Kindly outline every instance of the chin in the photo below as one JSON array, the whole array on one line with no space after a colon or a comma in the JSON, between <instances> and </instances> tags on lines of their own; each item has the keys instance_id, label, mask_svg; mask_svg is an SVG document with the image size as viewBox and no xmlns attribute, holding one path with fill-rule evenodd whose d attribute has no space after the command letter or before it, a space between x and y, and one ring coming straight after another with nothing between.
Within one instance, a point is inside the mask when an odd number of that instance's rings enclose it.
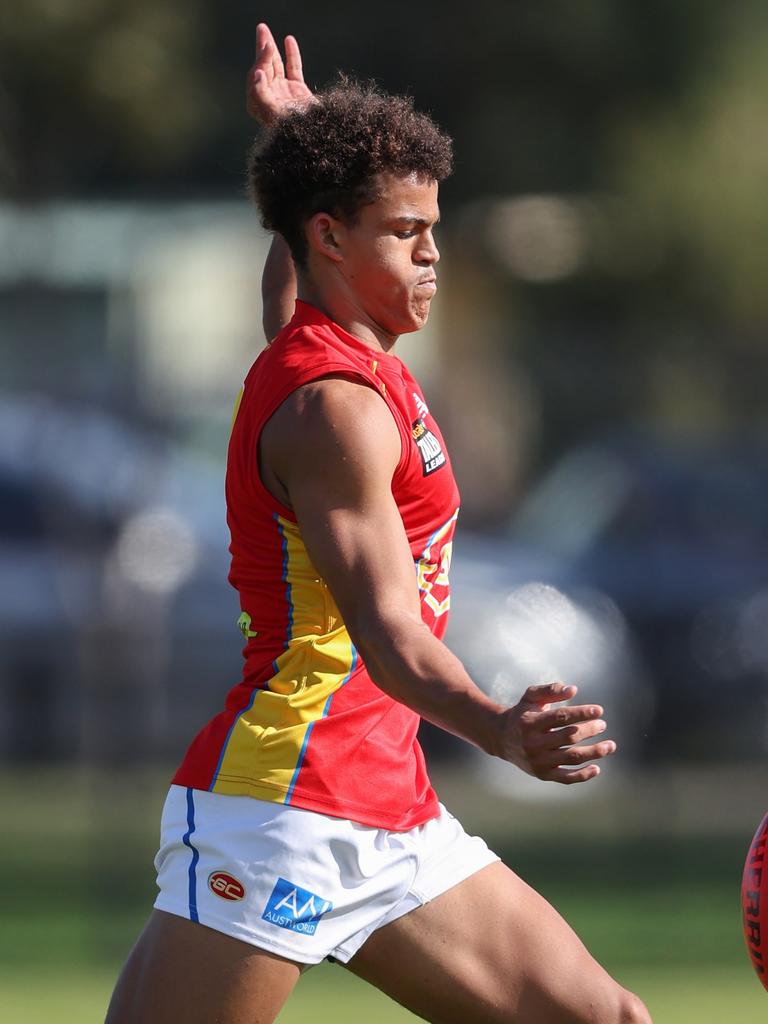
<instances>
[{"instance_id":1,"label":"chin","mask_svg":"<svg viewBox=\"0 0 768 1024\"><path fill-rule=\"evenodd\" d=\"M413 333L423 328L428 321L430 310L429 304L424 307L413 310L409 318L407 326L402 326L400 330L400 334Z\"/></svg>"},{"instance_id":2,"label":"chin","mask_svg":"<svg viewBox=\"0 0 768 1024\"><path fill-rule=\"evenodd\" d=\"M396 317L389 317L385 320L379 320L380 325L393 337L398 337L402 335L417 332L425 326L429 317L430 307L428 303L406 308L401 308Z\"/></svg>"}]
</instances>

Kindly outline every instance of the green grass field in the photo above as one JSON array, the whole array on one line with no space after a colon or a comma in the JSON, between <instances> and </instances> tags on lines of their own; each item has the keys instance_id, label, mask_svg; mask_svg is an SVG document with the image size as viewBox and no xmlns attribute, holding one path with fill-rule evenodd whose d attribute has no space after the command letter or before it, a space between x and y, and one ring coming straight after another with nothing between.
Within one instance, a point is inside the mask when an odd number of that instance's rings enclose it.
<instances>
[{"instance_id":1,"label":"green grass field","mask_svg":"<svg viewBox=\"0 0 768 1024\"><path fill-rule=\"evenodd\" d=\"M741 968L682 969L670 967L622 972L620 980L642 994L652 1012L655 1024L734 1024L738 1022L765 1019L768 996ZM30 969L2 979L0 991L0 1011L3 1021L14 1024L88 1024L102 1021L114 978L111 970L82 968L77 971L47 971ZM303 979L279 1019L280 1024L346 1024L363 1020L368 1024L401 1024L418 1019L339 968L321 966Z\"/></svg>"},{"instance_id":2,"label":"green grass field","mask_svg":"<svg viewBox=\"0 0 768 1024\"><path fill-rule=\"evenodd\" d=\"M151 864L162 787L138 781L113 793L83 777L44 775L7 778L0 785L6 827L0 851L0 902L4 924L0 932L0 1019L6 1024L88 1024L101 1022L118 967L147 914L155 890ZM645 998L657 1024L719 1024L765 1018L768 997L753 974L743 948L739 914L739 882L746 842L743 836L594 838L584 835L528 837L515 843L496 835L494 844L503 857L557 906L611 973ZM307 973L280 1018L282 1024L364 1021L368 1024L388 1024L415 1018L338 967L323 965Z\"/></svg>"}]
</instances>

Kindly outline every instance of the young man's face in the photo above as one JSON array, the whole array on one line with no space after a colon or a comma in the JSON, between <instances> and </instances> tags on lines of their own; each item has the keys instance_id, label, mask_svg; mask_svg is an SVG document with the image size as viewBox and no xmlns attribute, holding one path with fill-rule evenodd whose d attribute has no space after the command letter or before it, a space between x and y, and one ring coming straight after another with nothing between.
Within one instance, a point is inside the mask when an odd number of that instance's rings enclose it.
<instances>
[{"instance_id":1,"label":"young man's face","mask_svg":"<svg viewBox=\"0 0 768 1024\"><path fill-rule=\"evenodd\" d=\"M432 231L439 219L438 184L412 174L404 177L387 174L378 175L378 198L360 209L355 225L343 225L338 237L340 260L338 267L347 288L362 313L384 332L393 337L418 330L426 323L432 298L436 290L435 265L439 258Z\"/></svg>"}]
</instances>

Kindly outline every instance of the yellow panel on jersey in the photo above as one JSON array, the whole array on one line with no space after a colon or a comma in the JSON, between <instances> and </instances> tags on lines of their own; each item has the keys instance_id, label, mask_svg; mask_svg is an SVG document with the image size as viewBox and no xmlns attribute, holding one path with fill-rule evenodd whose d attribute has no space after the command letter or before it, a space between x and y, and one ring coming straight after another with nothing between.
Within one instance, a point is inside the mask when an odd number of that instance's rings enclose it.
<instances>
[{"instance_id":1,"label":"yellow panel on jersey","mask_svg":"<svg viewBox=\"0 0 768 1024\"><path fill-rule=\"evenodd\" d=\"M233 409L230 426L230 433L234 426L244 394L244 388L241 387L236 397Z\"/></svg>"},{"instance_id":2,"label":"yellow panel on jersey","mask_svg":"<svg viewBox=\"0 0 768 1024\"><path fill-rule=\"evenodd\" d=\"M327 714L331 698L349 678L357 662L357 654L330 593L310 561L297 524L277 515L275 519L282 538L283 568L289 610L285 650L273 662L274 672L262 689L255 689L252 702L236 720L229 734L212 789L219 793L248 795L271 802L288 803L299 776L314 723Z\"/></svg>"}]
</instances>

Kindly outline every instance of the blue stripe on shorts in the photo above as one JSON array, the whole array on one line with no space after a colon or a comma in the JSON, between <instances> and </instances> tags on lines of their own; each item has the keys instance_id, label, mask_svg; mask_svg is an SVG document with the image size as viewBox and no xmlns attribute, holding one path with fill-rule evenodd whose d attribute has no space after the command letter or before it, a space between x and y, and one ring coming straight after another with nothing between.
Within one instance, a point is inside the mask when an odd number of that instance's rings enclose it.
<instances>
[{"instance_id":1,"label":"blue stripe on shorts","mask_svg":"<svg viewBox=\"0 0 768 1024\"><path fill-rule=\"evenodd\" d=\"M183 838L183 842L192 852L192 857L189 868L189 893L188 897L189 905L189 918L194 922L199 923L197 904L197 886L196 869L199 858L199 852L190 839L195 830L193 788L187 788L187 821L188 829Z\"/></svg>"}]
</instances>

